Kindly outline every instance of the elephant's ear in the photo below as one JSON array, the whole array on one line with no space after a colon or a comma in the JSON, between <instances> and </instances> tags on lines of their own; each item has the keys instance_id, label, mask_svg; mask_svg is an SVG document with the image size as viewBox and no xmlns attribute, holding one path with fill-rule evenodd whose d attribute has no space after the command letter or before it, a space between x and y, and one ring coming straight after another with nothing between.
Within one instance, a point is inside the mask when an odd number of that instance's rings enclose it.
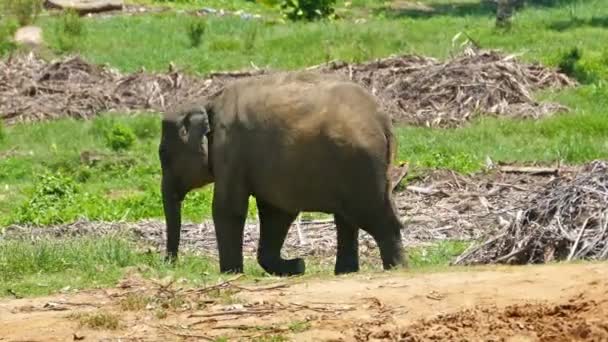
<instances>
[{"instance_id":1,"label":"elephant's ear","mask_svg":"<svg viewBox=\"0 0 608 342\"><path fill-rule=\"evenodd\" d=\"M184 132L187 137L187 143L193 150L200 151L202 146L203 136L210 132L210 128L209 121L206 110L203 108L198 108L198 109L190 111L184 118L183 126L185 130Z\"/></svg>"}]
</instances>

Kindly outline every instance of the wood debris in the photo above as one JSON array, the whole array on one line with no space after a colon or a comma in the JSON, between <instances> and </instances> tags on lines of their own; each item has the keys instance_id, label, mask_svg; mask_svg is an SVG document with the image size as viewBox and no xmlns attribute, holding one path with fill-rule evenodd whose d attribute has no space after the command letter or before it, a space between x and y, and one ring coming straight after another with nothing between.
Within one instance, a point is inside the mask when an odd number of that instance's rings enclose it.
<instances>
[{"instance_id":1,"label":"wood debris","mask_svg":"<svg viewBox=\"0 0 608 342\"><path fill-rule=\"evenodd\" d=\"M333 62L308 68L309 71L339 75L350 78L373 92L378 98L381 108L389 113L394 121L420 126L445 127L460 126L480 114L535 118L543 117L567 109L559 104L536 102L531 95L535 90L571 86L576 83L554 70L535 64L523 64L512 56L506 56L496 51L467 50L468 52L445 61L414 55L395 56L360 64ZM162 111L175 104L213 94L221 89L226 83L239 78L257 76L281 71L260 69L240 71L210 73L204 77L182 73L170 64L167 72L151 73L142 70L131 74L122 74L104 65L90 64L76 55L59 60L47 62L30 53L26 55L19 54L0 61L0 118L8 124L53 119L66 116L81 119L89 118L103 112Z\"/></svg>"},{"instance_id":2,"label":"wood debris","mask_svg":"<svg viewBox=\"0 0 608 342\"><path fill-rule=\"evenodd\" d=\"M597 160L586 165L582 170L572 177L557 177L545 186L544 190L538 193L531 193L525 203L525 208L519 210L514 220L510 224L486 237L485 241L462 254L454 264L472 264L505 263L512 264L543 263L551 261L583 259L588 260L604 260L608 258L608 162Z\"/></svg>"}]
</instances>

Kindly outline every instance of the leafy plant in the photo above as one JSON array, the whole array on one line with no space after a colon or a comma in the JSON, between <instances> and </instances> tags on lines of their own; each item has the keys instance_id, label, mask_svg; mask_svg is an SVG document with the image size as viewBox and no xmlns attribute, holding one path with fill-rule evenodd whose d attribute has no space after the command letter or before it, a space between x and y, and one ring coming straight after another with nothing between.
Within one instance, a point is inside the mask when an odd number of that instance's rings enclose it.
<instances>
[{"instance_id":1,"label":"leafy plant","mask_svg":"<svg viewBox=\"0 0 608 342\"><path fill-rule=\"evenodd\" d=\"M5 0L5 9L6 13L16 19L20 26L24 26L32 24L37 18L42 9L42 0Z\"/></svg>"},{"instance_id":2,"label":"leafy plant","mask_svg":"<svg viewBox=\"0 0 608 342\"><path fill-rule=\"evenodd\" d=\"M256 40L258 32L258 27L255 25L251 25L253 26L249 26L249 28L245 30L243 39L244 41L244 49L249 52L252 51L255 45Z\"/></svg>"},{"instance_id":3,"label":"leafy plant","mask_svg":"<svg viewBox=\"0 0 608 342\"><path fill-rule=\"evenodd\" d=\"M8 53L16 49L16 45L14 41L13 42L13 37L15 33L19 26L16 20L11 18L3 18L0 22L0 56Z\"/></svg>"},{"instance_id":4,"label":"leafy plant","mask_svg":"<svg viewBox=\"0 0 608 342\"><path fill-rule=\"evenodd\" d=\"M74 50L82 38L87 33L83 21L77 12L73 10L65 10L60 19L55 26L55 33L57 41L57 47L62 52L66 52Z\"/></svg>"},{"instance_id":5,"label":"leafy plant","mask_svg":"<svg viewBox=\"0 0 608 342\"><path fill-rule=\"evenodd\" d=\"M78 190L75 181L71 178L60 173L48 173L46 172L39 176L35 185L34 190L29 199L20 206L17 211L15 221L18 223L32 223L36 225L58 223L63 222L63 209L71 204Z\"/></svg>"},{"instance_id":6,"label":"leafy plant","mask_svg":"<svg viewBox=\"0 0 608 342\"><path fill-rule=\"evenodd\" d=\"M561 71L579 81L579 82L588 84L597 82L608 78L608 55L605 51L603 54L590 54L586 53L583 57L583 51L577 47L574 47L560 56L558 66Z\"/></svg>"},{"instance_id":7,"label":"leafy plant","mask_svg":"<svg viewBox=\"0 0 608 342\"><path fill-rule=\"evenodd\" d=\"M106 135L106 142L108 147L115 151L125 150L130 148L134 143L136 139L136 136L132 129L120 123L116 123L112 128Z\"/></svg>"},{"instance_id":8,"label":"leafy plant","mask_svg":"<svg viewBox=\"0 0 608 342\"><path fill-rule=\"evenodd\" d=\"M201 44L204 33L206 29L206 21L201 19L197 19L190 22L188 26L188 36L190 41L191 47L197 47Z\"/></svg>"},{"instance_id":9,"label":"leafy plant","mask_svg":"<svg viewBox=\"0 0 608 342\"><path fill-rule=\"evenodd\" d=\"M306 20L310 21L330 17L334 14L334 10L335 0L281 0L280 5L281 11L284 16L293 21L300 20Z\"/></svg>"},{"instance_id":10,"label":"leafy plant","mask_svg":"<svg viewBox=\"0 0 608 342\"><path fill-rule=\"evenodd\" d=\"M5 139L5 134L4 127L2 121L0 121L0 142L3 142Z\"/></svg>"}]
</instances>

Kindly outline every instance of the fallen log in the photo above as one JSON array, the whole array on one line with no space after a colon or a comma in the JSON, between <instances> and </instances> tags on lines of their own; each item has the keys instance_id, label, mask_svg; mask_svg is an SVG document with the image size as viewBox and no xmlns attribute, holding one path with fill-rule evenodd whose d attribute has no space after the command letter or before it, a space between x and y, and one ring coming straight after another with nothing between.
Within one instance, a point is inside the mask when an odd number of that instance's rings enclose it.
<instances>
[{"instance_id":1,"label":"fallen log","mask_svg":"<svg viewBox=\"0 0 608 342\"><path fill-rule=\"evenodd\" d=\"M51 9L64 9L62 10L70 9L74 10L81 15L92 13L96 13L108 11L122 10L124 6L124 0L46 0L44 4L46 8Z\"/></svg>"}]
</instances>

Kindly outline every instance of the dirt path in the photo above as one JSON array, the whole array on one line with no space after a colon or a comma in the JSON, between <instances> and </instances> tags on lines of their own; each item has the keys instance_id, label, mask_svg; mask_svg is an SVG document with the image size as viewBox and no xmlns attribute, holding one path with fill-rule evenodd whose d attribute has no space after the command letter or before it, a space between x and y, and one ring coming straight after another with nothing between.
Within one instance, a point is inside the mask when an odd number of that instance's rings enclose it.
<instances>
[{"instance_id":1,"label":"dirt path","mask_svg":"<svg viewBox=\"0 0 608 342\"><path fill-rule=\"evenodd\" d=\"M31 299L4 299L0 301L0 341L64 341L82 339L86 341L113 340L151 341L212 340L223 335L231 340L251 340L257 337L279 336L296 341L363 341L382 340L405 341L447 340L488 341L608 341L608 263L509 267L487 267L426 274L390 273L363 274L337 278L280 280L276 283L253 286L235 282L198 289L181 289L175 284L163 286L129 277L115 288ZM107 317L116 317L120 325L113 330ZM105 317L99 313L111 313Z\"/></svg>"}]
</instances>

